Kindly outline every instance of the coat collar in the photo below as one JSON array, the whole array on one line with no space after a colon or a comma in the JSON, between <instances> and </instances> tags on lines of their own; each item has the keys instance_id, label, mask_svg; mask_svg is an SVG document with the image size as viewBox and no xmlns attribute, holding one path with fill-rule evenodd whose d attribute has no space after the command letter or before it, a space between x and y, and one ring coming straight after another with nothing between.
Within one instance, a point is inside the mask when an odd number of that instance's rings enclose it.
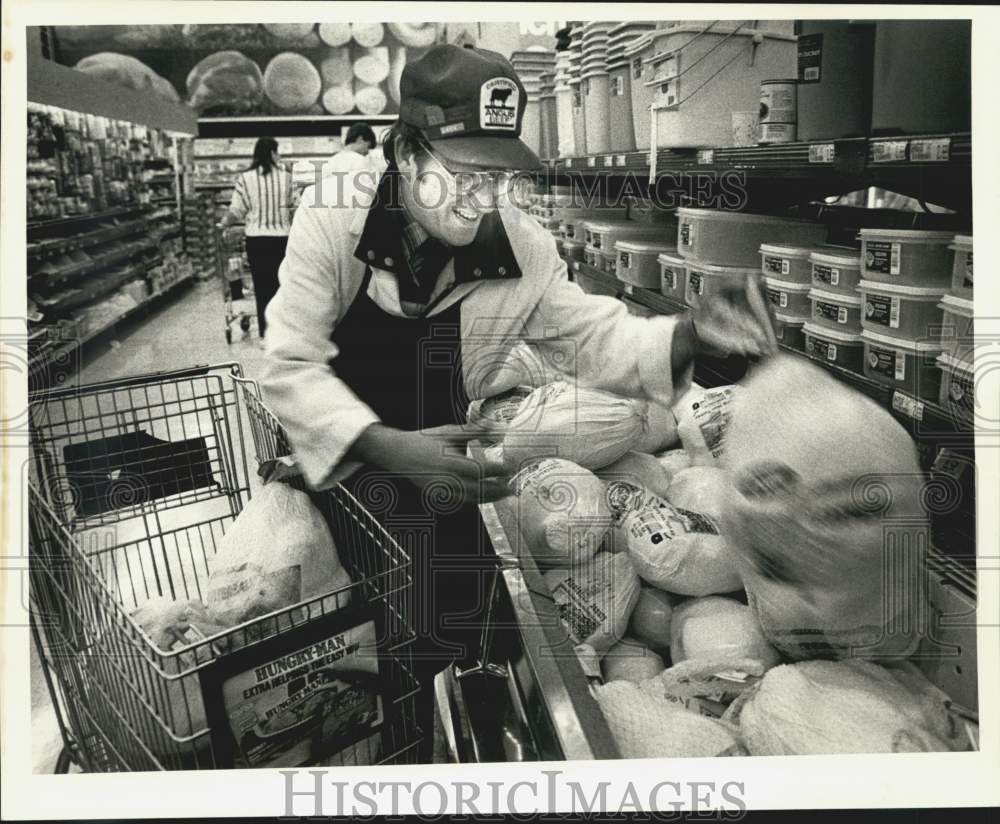
<instances>
[{"instance_id":1,"label":"coat collar","mask_svg":"<svg viewBox=\"0 0 1000 824\"><path fill-rule=\"evenodd\" d=\"M413 274L410 265L410 249L403 239L407 218L400 201L398 189L398 172L390 167L382 176L373 201L368 210L354 256L365 263L409 280ZM499 212L495 210L484 217L474 240L470 245L452 248L456 285L486 280L502 280L522 277L522 273L516 259L505 227Z\"/></svg>"}]
</instances>

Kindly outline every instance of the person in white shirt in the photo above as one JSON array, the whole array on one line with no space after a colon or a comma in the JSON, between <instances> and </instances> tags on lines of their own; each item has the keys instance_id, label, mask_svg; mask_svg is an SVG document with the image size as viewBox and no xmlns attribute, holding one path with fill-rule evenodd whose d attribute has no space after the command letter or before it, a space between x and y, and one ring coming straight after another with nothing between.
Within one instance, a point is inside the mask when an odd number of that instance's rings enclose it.
<instances>
[{"instance_id":1,"label":"person in white shirt","mask_svg":"<svg viewBox=\"0 0 1000 824\"><path fill-rule=\"evenodd\" d=\"M475 505L510 494L508 469L488 457L467 457L465 442L484 433L466 425L468 401L491 397L527 380L516 370L500 368L520 340L535 345L548 365L576 384L669 404L690 385L693 356L706 350L760 356L769 344L759 318L735 296L723 295L691 316L641 318L613 298L589 295L571 281L551 235L505 196L514 170L539 169L538 156L519 139L527 96L509 61L491 51L440 44L406 66L402 74L400 118L384 143L388 168L374 188L346 175L339 187L329 180L306 191L294 220L278 292L268 309L267 361L262 379L266 399L287 431L305 482L319 490L341 483L411 555L413 586L412 620L418 640L411 650L421 688L417 712L424 730L432 729L433 677L447 662L475 660L497 562Z\"/></svg>"},{"instance_id":2,"label":"person in white shirt","mask_svg":"<svg viewBox=\"0 0 1000 824\"><path fill-rule=\"evenodd\" d=\"M261 340L265 338L266 324L265 308L278 290L278 270L285 256L292 215L297 204L291 172L280 165L278 143L273 137L262 137L256 143L250 168L240 174L237 179L229 209L217 226L218 230L223 231L230 225L243 222L245 226L245 247L253 281L258 319L258 329Z\"/></svg>"},{"instance_id":3,"label":"person in white shirt","mask_svg":"<svg viewBox=\"0 0 1000 824\"><path fill-rule=\"evenodd\" d=\"M355 123L349 129L344 140L344 147L338 152L325 164L324 171L328 174L334 174L346 172L370 171L372 167L370 154L377 144L377 140L371 127L364 123Z\"/></svg>"}]
</instances>

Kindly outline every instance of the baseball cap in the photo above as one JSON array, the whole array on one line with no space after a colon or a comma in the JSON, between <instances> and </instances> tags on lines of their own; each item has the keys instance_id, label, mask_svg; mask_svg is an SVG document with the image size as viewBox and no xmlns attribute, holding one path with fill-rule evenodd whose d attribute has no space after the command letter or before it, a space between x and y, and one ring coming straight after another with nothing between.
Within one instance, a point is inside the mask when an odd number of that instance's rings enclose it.
<instances>
[{"instance_id":1,"label":"baseball cap","mask_svg":"<svg viewBox=\"0 0 1000 824\"><path fill-rule=\"evenodd\" d=\"M542 168L539 158L520 138L527 97L524 87L509 61L494 51L450 45L435 45L418 59L406 65L400 79L400 120L421 130L434 152L454 171L467 171L498 169L533 170Z\"/></svg>"}]
</instances>

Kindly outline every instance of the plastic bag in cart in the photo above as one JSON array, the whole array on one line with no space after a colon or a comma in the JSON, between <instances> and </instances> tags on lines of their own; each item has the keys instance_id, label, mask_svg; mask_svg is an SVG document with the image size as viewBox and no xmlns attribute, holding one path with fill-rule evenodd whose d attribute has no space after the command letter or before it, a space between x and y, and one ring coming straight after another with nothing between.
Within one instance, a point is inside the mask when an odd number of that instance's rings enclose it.
<instances>
[{"instance_id":1,"label":"plastic bag in cart","mask_svg":"<svg viewBox=\"0 0 1000 824\"><path fill-rule=\"evenodd\" d=\"M299 491L280 481L272 481L251 499L220 541L218 551L211 560L207 596L209 614L219 623L232 626L293 605L301 601L334 592L350 585L352 581L341 564L327 524L306 493ZM336 599L336 606L345 607L350 593L343 593Z\"/></svg>"}]
</instances>

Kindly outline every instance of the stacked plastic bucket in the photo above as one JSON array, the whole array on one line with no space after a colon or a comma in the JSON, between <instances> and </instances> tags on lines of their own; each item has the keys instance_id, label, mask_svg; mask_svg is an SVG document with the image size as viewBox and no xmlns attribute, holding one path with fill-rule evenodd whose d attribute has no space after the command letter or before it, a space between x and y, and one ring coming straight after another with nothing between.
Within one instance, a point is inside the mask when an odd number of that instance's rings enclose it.
<instances>
[{"instance_id":1,"label":"stacked plastic bucket","mask_svg":"<svg viewBox=\"0 0 1000 824\"><path fill-rule=\"evenodd\" d=\"M585 126L584 103L581 78L583 36L583 24L573 24L570 33L571 38L569 52L569 85L571 90L574 145L576 155L585 155L588 151Z\"/></svg>"},{"instance_id":2,"label":"stacked plastic bucket","mask_svg":"<svg viewBox=\"0 0 1000 824\"><path fill-rule=\"evenodd\" d=\"M610 151L611 143L610 129L608 53L609 33L614 24L606 21L591 21L584 26L583 31L581 77L581 88L585 113L584 121L588 154L596 154Z\"/></svg>"},{"instance_id":3,"label":"stacked plastic bucket","mask_svg":"<svg viewBox=\"0 0 1000 824\"><path fill-rule=\"evenodd\" d=\"M544 159L552 159L558 156L557 102L555 92L555 70L541 74L540 112L541 122L540 132L541 146L540 157Z\"/></svg>"},{"instance_id":4,"label":"stacked plastic bucket","mask_svg":"<svg viewBox=\"0 0 1000 824\"><path fill-rule=\"evenodd\" d=\"M542 154L542 124L541 97L543 93L542 75L554 74L555 62L555 53L543 47L533 47L526 50L512 52L511 63L525 88L527 98L522 126L521 138L537 153Z\"/></svg>"},{"instance_id":5,"label":"stacked plastic bucket","mask_svg":"<svg viewBox=\"0 0 1000 824\"><path fill-rule=\"evenodd\" d=\"M609 32L607 56L609 76L609 110L611 147L616 151L633 151L637 148L632 109L631 73L630 59L626 56L626 50L630 50L637 38L654 29L656 23L644 21L629 21L614 26Z\"/></svg>"},{"instance_id":6,"label":"stacked plastic bucket","mask_svg":"<svg viewBox=\"0 0 1000 824\"><path fill-rule=\"evenodd\" d=\"M570 54L569 50L557 51L554 83L555 105L556 111L557 141L558 157L571 157L576 155L573 128L573 92L570 86Z\"/></svg>"}]
</instances>

